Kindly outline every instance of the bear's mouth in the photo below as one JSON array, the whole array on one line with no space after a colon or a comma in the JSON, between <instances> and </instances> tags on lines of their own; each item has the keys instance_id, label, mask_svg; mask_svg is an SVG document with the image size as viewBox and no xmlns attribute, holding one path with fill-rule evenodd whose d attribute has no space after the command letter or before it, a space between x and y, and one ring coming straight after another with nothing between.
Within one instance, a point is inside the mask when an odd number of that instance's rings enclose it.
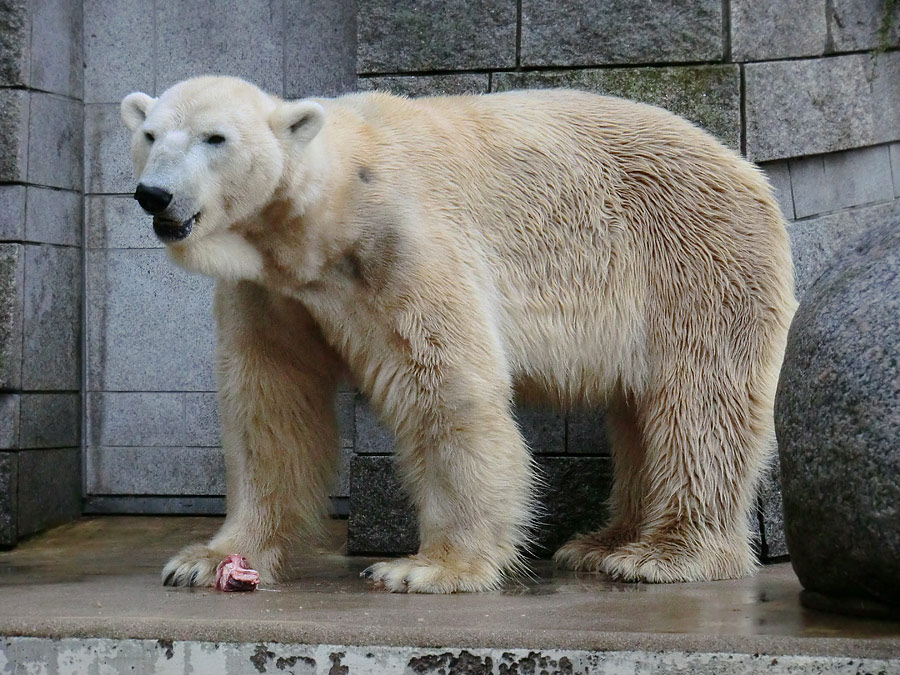
<instances>
[{"instance_id":1,"label":"bear's mouth","mask_svg":"<svg viewBox=\"0 0 900 675\"><path fill-rule=\"evenodd\" d=\"M193 226L200 216L199 212L185 221L176 221L158 216L153 217L153 226L156 236L164 243L170 243L183 240L191 233Z\"/></svg>"}]
</instances>

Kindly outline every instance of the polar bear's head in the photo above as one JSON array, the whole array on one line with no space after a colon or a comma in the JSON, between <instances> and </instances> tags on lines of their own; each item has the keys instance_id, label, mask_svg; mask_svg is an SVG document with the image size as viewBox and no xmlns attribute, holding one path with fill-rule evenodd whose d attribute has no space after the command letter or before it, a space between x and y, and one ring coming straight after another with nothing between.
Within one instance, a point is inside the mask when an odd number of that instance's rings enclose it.
<instances>
[{"instance_id":1,"label":"polar bear's head","mask_svg":"<svg viewBox=\"0 0 900 675\"><path fill-rule=\"evenodd\" d=\"M163 242L181 247L203 239L257 214L272 198L279 186L287 180L296 180L296 171L287 172L324 124L324 110L319 104L309 100L282 101L239 79L223 77L200 77L176 84L156 99L139 91L126 96L121 103L122 120L132 132L131 149L138 181L135 196L143 209L153 216L154 231Z\"/></svg>"}]
</instances>

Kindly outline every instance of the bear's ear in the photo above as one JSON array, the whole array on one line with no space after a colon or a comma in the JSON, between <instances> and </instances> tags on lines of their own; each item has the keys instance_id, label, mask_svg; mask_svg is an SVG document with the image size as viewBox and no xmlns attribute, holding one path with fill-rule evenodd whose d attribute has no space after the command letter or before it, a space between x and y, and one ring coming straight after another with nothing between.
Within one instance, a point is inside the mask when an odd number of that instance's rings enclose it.
<instances>
[{"instance_id":1,"label":"bear's ear","mask_svg":"<svg viewBox=\"0 0 900 675\"><path fill-rule=\"evenodd\" d=\"M271 114L269 120L270 126L278 138L290 138L304 145L312 140L324 125L325 117L325 112L322 106L312 101L306 100L281 102Z\"/></svg>"},{"instance_id":2,"label":"bear's ear","mask_svg":"<svg viewBox=\"0 0 900 675\"><path fill-rule=\"evenodd\" d=\"M120 112L122 120L129 129L133 131L143 123L150 110L157 100L142 92L135 92L126 96L122 101L120 107Z\"/></svg>"}]
</instances>

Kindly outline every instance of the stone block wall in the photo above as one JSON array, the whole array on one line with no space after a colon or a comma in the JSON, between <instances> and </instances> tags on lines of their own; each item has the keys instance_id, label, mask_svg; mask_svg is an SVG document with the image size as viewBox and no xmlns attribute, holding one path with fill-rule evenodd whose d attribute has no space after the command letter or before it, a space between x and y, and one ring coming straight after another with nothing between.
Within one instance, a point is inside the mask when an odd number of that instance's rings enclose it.
<instances>
[{"instance_id":1,"label":"stone block wall","mask_svg":"<svg viewBox=\"0 0 900 675\"><path fill-rule=\"evenodd\" d=\"M81 409L82 281L82 125L81 2L69 0L0 1L0 546L15 544L17 539L80 514L82 494L80 432Z\"/></svg>"},{"instance_id":2,"label":"stone block wall","mask_svg":"<svg viewBox=\"0 0 900 675\"><path fill-rule=\"evenodd\" d=\"M358 87L408 95L482 93L520 88L569 87L630 98L664 107L695 122L765 169L789 223L799 297L821 272L824 264L861 231L900 214L900 4L886 0L702 0L690 3L662 3L649 0L558 0L370 0L358 6ZM551 484L559 483L559 473L578 463L563 491L582 490L591 480L606 486L610 465L599 412L560 417L524 408L517 411L524 431ZM409 510L398 506L397 489L351 489L350 550L362 553L412 549L416 540L413 521L396 515ZM373 430L367 413L358 413L352 484L371 485L394 480L389 439ZM777 465L766 477L759 512L761 554L769 560L785 555ZM560 530L599 526L606 512L599 508L571 522L550 519L542 538L550 541ZM545 501L553 512L557 503L550 495Z\"/></svg>"}]
</instances>

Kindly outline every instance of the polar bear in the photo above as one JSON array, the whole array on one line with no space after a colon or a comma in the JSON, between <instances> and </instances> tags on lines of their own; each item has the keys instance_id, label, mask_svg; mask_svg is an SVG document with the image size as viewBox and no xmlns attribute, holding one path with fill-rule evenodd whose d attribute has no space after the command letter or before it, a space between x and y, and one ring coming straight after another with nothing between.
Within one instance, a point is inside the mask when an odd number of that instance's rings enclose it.
<instances>
[{"instance_id":1,"label":"polar bear","mask_svg":"<svg viewBox=\"0 0 900 675\"><path fill-rule=\"evenodd\" d=\"M410 100L381 93L357 93L334 99L280 100L237 78L203 77L176 84L157 99L136 91L120 104L139 181L135 195L175 264L217 279L215 302L220 406L227 471L227 519L212 540L180 551L162 570L165 584L212 585L217 563L230 552L244 555L269 582L277 578L291 552L308 546L320 529L338 456L334 402L337 383L349 374L396 437L396 462L417 512L421 545L417 555L375 564L364 573L378 588L402 593L494 590L522 567L534 519L535 469L510 410L514 395L545 398L560 406L607 406L615 469L611 522L600 531L576 537L556 553L558 563L628 581L673 582L741 577L754 569L748 522L758 477L773 441L773 395L795 301L785 222L761 172L693 125L659 108L566 89Z\"/></svg>"}]
</instances>

